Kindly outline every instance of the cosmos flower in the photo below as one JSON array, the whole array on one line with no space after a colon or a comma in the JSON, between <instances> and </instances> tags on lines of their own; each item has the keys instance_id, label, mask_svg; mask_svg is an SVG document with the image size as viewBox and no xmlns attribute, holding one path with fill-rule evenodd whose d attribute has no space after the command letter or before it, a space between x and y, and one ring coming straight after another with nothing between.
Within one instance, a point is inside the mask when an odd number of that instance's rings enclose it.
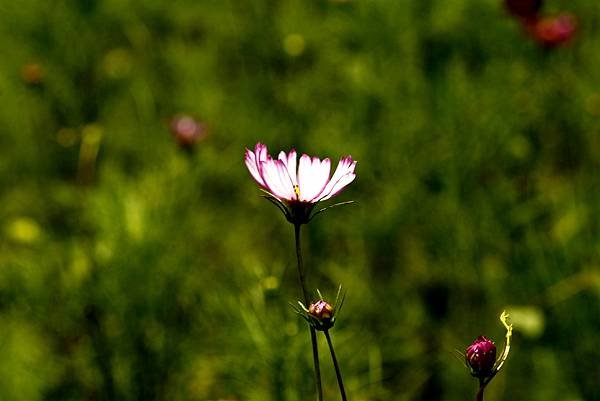
<instances>
[{"instance_id":1,"label":"cosmos flower","mask_svg":"<svg viewBox=\"0 0 600 401\"><path fill-rule=\"evenodd\" d=\"M577 21L576 17L570 14L565 13L555 16L550 16L539 19L533 25L529 27L529 30L536 41L541 45L545 47L550 48L567 43L574 38L577 30Z\"/></svg>"},{"instance_id":2,"label":"cosmos flower","mask_svg":"<svg viewBox=\"0 0 600 401\"><path fill-rule=\"evenodd\" d=\"M321 160L317 157L310 157L304 153L297 162L297 153L293 148L289 153L280 152L277 159L272 158L268 153L267 147L263 143L258 143L253 151L246 149L245 156L245 163L252 176L261 187L269 195L268 199L280 207L290 222L301 224L306 223L310 220L312 209L318 202L328 200L339 193L357 177L354 172L356 163L350 156L342 157L333 175L330 177L331 162L329 158Z\"/></svg>"},{"instance_id":3,"label":"cosmos flower","mask_svg":"<svg viewBox=\"0 0 600 401\"><path fill-rule=\"evenodd\" d=\"M198 142L206 137L208 131L207 126L188 115L180 114L173 117L170 123L170 130L176 142L183 148L189 149L195 145Z\"/></svg>"}]
</instances>

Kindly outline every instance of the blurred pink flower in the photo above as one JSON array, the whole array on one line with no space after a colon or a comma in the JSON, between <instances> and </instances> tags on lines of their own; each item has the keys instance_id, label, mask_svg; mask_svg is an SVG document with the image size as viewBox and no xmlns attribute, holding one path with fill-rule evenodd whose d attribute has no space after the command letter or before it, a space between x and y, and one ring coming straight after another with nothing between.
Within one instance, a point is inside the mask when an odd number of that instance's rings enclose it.
<instances>
[{"instance_id":1,"label":"blurred pink flower","mask_svg":"<svg viewBox=\"0 0 600 401\"><path fill-rule=\"evenodd\" d=\"M297 168L297 154L293 148L287 155L284 151L279 153L277 160L268 155L266 145L258 143L253 151L246 149L245 158L245 164L253 177L261 187L280 200L289 203L315 203L326 200L336 195L356 178L354 173L356 162L352 160L351 156L342 157L331 179L330 172L331 163L329 157L322 160L316 157L311 157L305 154L300 157L299 165Z\"/></svg>"},{"instance_id":2,"label":"blurred pink flower","mask_svg":"<svg viewBox=\"0 0 600 401\"><path fill-rule=\"evenodd\" d=\"M183 148L190 148L198 142L206 137L208 131L207 126L188 115L180 114L173 117L170 123L170 129L173 136L177 143Z\"/></svg>"},{"instance_id":3,"label":"blurred pink flower","mask_svg":"<svg viewBox=\"0 0 600 401\"><path fill-rule=\"evenodd\" d=\"M538 43L543 46L550 48L566 43L574 38L577 28L577 21L576 17L570 14L564 13L556 16L546 17L539 19L529 26L528 29Z\"/></svg>"}]
</instances>

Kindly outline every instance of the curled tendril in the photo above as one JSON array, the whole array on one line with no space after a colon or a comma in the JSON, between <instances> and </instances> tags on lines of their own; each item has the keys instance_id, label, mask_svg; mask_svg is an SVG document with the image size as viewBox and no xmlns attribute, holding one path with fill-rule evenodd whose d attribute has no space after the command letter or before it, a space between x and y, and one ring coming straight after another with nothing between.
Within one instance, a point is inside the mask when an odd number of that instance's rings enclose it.
<instances>
[{"instance_id":1,"label":"curled tendril","mask_svg":"<svg viewBox=\"0 0 600 401\"><path fill-rule=\"evenodd\" d=\"M494 368L495 374L501 369L505 362L508 356L511 346L511 341L513 325L508 323L509 315L506 311L503 311L499 318L502 324L506 329L505 342L503 351L500 356L496 362L496 367Z\"/></svg>"}]
</instances>

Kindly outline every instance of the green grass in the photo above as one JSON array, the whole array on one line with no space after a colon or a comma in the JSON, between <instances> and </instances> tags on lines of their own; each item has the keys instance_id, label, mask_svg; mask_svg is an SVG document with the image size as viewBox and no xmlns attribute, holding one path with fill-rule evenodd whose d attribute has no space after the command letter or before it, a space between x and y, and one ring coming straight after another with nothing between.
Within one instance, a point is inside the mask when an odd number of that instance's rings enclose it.
<instances>
[{"instance_id":1,"label":"green grass","mask_svg":"<svg viewBox=\"0 0 600 401\"><path fill-rule=\"evenodd\" d=\"M174 400L304 401L314 398L308 330L289 305L301 296L296 277L292 226L263 198L243 165L243 150L262 140L272 152L291 149L336 160L350 153L358 162L356 181L336 199L357 203L328 211L303 230L310 286L334 297L339 282L349 291L333 335L350 400L473 400L477 383L454 355L482 333L501 344L504 333L497 317L505 307L514 314L514 346L504 369L486 391L486 400L587 401L600 399L596 381L599 330L600 148L600 7L589 1L547 1L543 12L571 11L580 18L578 38L567 47L541 50L504 11L500 0L376 1L215 1L25 0L0 3L0 353L0 400ZM176 113L189 113L209 126L210 134L190 152L180 150L167 127ZM326 401L340 398L324 340L321 344ZM36 63L43 73L37 81L23 78L23 67Z\"/></svg>"}]
</instances>

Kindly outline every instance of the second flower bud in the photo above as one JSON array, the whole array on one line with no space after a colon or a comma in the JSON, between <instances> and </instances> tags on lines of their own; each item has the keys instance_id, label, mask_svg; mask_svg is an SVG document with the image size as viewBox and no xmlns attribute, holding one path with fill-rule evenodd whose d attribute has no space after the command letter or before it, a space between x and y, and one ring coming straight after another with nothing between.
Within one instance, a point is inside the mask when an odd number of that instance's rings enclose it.
<instances>
[{"instance_id":1,"label":"second flower bud","mask_svg":"<svg viewBox=\"0 0 600 401\"><path fill-rule=\"evenodd\" d=\"M306 320L315 330L322 331L326 331L333 327L335 323L337 312L338 314L344 302L345 295L342 291L342 287L340 284L334 303L332 304L324 300L322 295L318 289L317 292L319 296L318 300L312 303L307 308L303 303L298 300L298 306L294 306L296 312Z\"/></svg>"}]
</instances>

